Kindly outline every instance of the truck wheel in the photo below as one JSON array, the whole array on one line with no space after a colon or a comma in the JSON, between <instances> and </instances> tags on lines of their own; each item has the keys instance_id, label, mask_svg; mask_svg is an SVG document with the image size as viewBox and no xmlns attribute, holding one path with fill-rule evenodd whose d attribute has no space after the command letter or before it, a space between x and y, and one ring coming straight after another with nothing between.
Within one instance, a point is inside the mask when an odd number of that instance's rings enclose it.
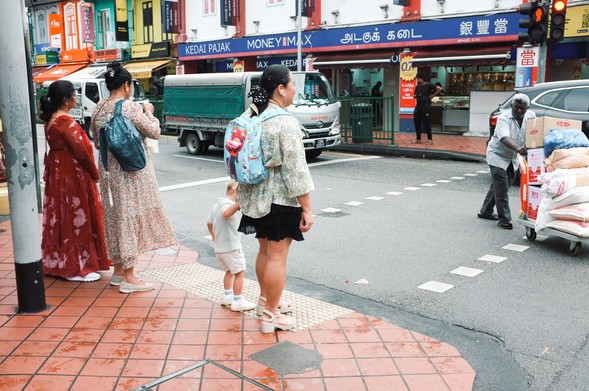
<instances>
[{"instance_id":1,"label":"truck wheel","mask_svg":"<svg viewBox=\"0 0 589 391\"><path fill-rule=\"evenodd\" d=\"M314 150L309 150L305 151L306 153L306 159L309 160L314 159L321 155L323 149L312 149Z\"/></svg>"},{"instance_id":2,"label":"truck wheel","mask_svg":"<svg viewBox=\"0 0 589 391\"><path fill-rule=\"evenodd\" d=\"M206 143L205 143L199 139L197 133L189 133L186 138L186 147L188 152L193 155L201 155L205 153L208 149Z\"/></svg>"}]
</instances>

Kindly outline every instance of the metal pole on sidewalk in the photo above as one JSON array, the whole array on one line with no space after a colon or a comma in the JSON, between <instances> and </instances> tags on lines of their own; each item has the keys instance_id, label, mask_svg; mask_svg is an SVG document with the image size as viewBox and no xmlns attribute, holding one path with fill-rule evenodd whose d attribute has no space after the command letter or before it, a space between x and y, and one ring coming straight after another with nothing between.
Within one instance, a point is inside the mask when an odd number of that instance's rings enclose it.
<instances>
[{"instance_id":1,"label":"metal pole on sidewalk","mask_svg":"<svg viewBox=\"0 0 589 391\"><path fill-rule=\"evenodd\" d=\"M302 69L302 12L302 0L296 0L297 2L297 59L297 71L301 71Z\"/></svg>"},{"instance_id":2,"label":"metal pole on sidewalk","mask_svg":"<svg viewBox=\"0 0 589 391\"><path fill-rule=\"evenodd\" d=\"M38 220L35 165L32 137L32 126L30 112L29 86L27 72L27 57L25 40L27 35L24 23L24 3L20 0L6 2L0 14L0 25L3 31L0 35L0 74L0 113L3 122L9 199L18 301L18 312L39 312L47 309L42 269L40 242L40 229Z\"/></svg>"}]
</instances>

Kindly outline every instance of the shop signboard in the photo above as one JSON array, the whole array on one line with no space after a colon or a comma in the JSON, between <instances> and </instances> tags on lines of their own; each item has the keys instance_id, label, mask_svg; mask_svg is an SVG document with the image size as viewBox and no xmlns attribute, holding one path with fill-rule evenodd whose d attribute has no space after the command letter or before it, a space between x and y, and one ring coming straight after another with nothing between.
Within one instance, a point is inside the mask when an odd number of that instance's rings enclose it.
<instances>
[{"instance_id":1,"label":"shop signboard","mask_svg":"<svg viewBox=\"0 0 589 391\"><path fill-rule=\"evenodd\" d=\"M61 15L55 14L49 14L48 17L49 24L50 46L52 48L61 49L62 25Z\"/></svg>"},{"instance_id":2,"label":"shop signboard","mask_svg":"<svg viewBox=\"0 0 589 391\"><path fill-rule=\"evenodd\" d=\"M417 69L413 63L413 56L408 53L400 53L400 60L400 113L403 114L411 114L415 107L415 100L414 95L416 84L416 79Z\"/></svg>"},{"instance_id":3,"label":"shop signboard","mask_svg":"<svg viewBox=\"0 0 589 391\"><path fill-rule=\"evenodd\" d=\"M131 45L131 54L133 59L139 58L156 57L168 57L170 54L169 42L155 42L155 43L136 45Z\"/></svg>"},{"instance_id":4,"label":"shop signboard","mask_svg":"<svg viewBox=\"0 0 589 391\"><path fill-rule=\"evenodd\" d=\"M162 0L162 9L163 31L165 33L179 33L179 7L178 0Z\"/></svg>"},{"instance_id":5,"label":"shop signboard","mask_svg":"<svg viewBox=\"0 0 589 391\"><path fill-rule=\"evenodd\" d=\"M81 24L82 42L87 43L94 43L95 38L94 31L94 16L93 5L85 2L80 4L81 18L80 22Z\"/></svg>"},{"instance_id":6,"label":"shop signboard","mask_svg":"<svg viewBox=\"0 0 589 391\"><path fill-rule=\"evenodd\" d=\"M45 54L37 54L35 57L35 65L39 66L43 65L47 65L47 61L46 56Z\"/></svg>"},{"instance_id":7,"label":"shop signboard","mask_svg":"<svg viewBox=\"0 0 589 391\"><path fill-rule=\"evenodd\" d=\"M103 49L99 50L95 50L94 53L94 60L97 62L108 62L120 60L122 59L121 53L121 49Z\"/></svg>"},{"instance_id":8,"label":"shop signboard","mask_svg":"<svg viewBox=\"0 0 589 391\"><path fill-rule=\"evenodd\" d=\"M63 63L76 62L80 62L89 61L90 57L91 51L90 49L72 49L68 50L62 51L61 55Z\"/></svg>"},{"instance_id":9,"label":"shop signboard","mask_svg":"<svg viewBox=\"0 0 589 391\"><path fill-rule=\"evenodd\" d=\"M539 47L522 47L517 49L516 73L515 88L522 87L532 86L536 84L538 76L539 52Z\"/></svg>"},{"instance_id":10,"label":"shop signboard","mask_svg":"<svg viewBox=\"0 0 589 391\"><path fill-rule=\"evenodd\" d=\"M568 7L566 14L565 26L565 30L564 34L565 38L576 37L589 36L589 5L583 5L581 6L572 6Z\"/></svg>"},{"instance_id":11,"label":"shop signboard","mask_svg":"<svg viewBox=\"0 0 589 391\"><path fill-rule=\"evenodd\" d=\"M340 50L356 50L398 48L407 46L450 45L516 41L519 30L519 13L514 13L500 14L415 22L361 26L324 30L306 31L302 33L301 44L303 49L311 49L315 52L328 52ZM258 55L297 53L297 32L280 34L260 35L231 39L178 44L178 58L185 60L189 60Z\"/></svg>"},{"instance_id":12,"label":"shop signboard","mask_svg":"<svg viewBox=\"0 0 589 391\"><path fill-rule=\"evenodd\" d=\"M115 6L116 10L115 14L116 28L116 41L129 41L128 13L127 0L115 0Z\"/></svg>"},{"instance_id":13,"label":"shop signboard","mask_svg":"<svg viewBox=\"0 0 589 391\"><path fill-rule=\"evenodd\" d=\"M44 43L42 44L38 44L34 45L35 54L43 54L46 52L51 50L51 48L50 43Z\"/></svg>"},{"instance_id":14,"label":"shop signboard","mask_svg":"<svg viewBox=\"0 0 589 391\"><path fill-rule=\"evenodd\" d=\"M237 0L221 0L221 10L220 14L221 20L221 26L233 26L237 25L237 16L238 4Z\"/></svg>"}]
</instances>

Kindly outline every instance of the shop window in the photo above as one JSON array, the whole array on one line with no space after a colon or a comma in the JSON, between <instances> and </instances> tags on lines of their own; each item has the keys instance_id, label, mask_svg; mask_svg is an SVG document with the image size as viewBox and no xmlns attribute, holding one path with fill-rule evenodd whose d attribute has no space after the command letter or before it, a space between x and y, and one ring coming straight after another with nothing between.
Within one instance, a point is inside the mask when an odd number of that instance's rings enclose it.
<instances>
[{"instance_id":1,"label":"shop window","mask_svg":"<svg viewBox=\"0 0 589 391\"><path fill-rule=\"evenodd\" d=\"M86 97L95 103L98 103L100 99L98 85L95 83L86 83L86 87L85 92Z\"/></svg>"},{"instance_id":2,"label":"shop window","mask_svg":"<svg viewBox=\"0 0 589 391\"><path fill-rule=\"evenodd\" d=\"M542 95L536 100L536 104L549 107L556 99L559 95L561 91L559 90L557 91L550 91Z\"/></svg>"},{"instance_id":3,"label":"shop window","mask_svg":"<svg viewBox=\"0 0 589 391\"><path fill-rule=\"evenodd\" d=\"M217 0L203 0L203 16L208 16L215 15L216 13L216 4Z\"/></svg>"},{"instance_id":4,"label":"shop window","mask_svg":"<svg viewBox=\"0 0 589 391\"><path fill-rule=\"evenodd\" d=\"M47 41L47 31L46 33L47 24L45 20L45 14L41 13L39 13L37 18L38 20L39 43L46 43Z\"/></svg>"},{"instance_id":5,"label":"shop window","mask_svg":"<svg viewBox=\"0 0 589 391\"><path fill-rule=\"evenodd\" d=\"M577 88L569 91L563 100L563 109L567 111L578 112L589 112L589 88Z\"/></svg>"},{"instance_id":6,"label":"shop window","mask_svg":"<svg viewBox=\"0 0 589 391\"><path fill-rule=\"evenodd\" d=\"M143 2L142 6L143 12L143 28L144 42L149 43L153 42L154 38L153 21L153 3L150 1L146 2Z\"/></svg>"}]
</instances>

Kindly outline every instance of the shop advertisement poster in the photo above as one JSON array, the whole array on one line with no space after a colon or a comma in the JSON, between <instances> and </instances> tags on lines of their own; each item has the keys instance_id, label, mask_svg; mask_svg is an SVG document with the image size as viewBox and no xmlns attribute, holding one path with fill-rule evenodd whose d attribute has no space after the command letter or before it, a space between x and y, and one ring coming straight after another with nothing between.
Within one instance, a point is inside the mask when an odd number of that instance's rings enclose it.
<instances>
[{"instance_id":1,"label":"shop advertisement poster","mask_svg":"<svg viewBox=\"0 0 589 391\"><path fill-rule=\"evenodd\" d=\"M539 52L539 47L521 47L517 49L516 72L515 88L522 87L532 86L536 84L538 76Z\"/></svg>"},{"instance_id":2,"label":"shop advertisement poster","mask_svg":"<svg viewBox=\"0 0 589 391\"><path fill-rule=\"evenodd\" d=\"M49 25L50 43L50 47L60 49L61 47L62 24L61 19L61 15L55 14L49 14L48 17Z\"/></svg>"},{"instance_id":3,"label":"shop advertisement poster","mask_svg":"<svg viewBox=\"0 0 589 391\"><path fill-rule=\"evenodd\" d=\"M400 114L411 114L415 107L415 102L414 95L416 84L415 78L417 73L417 68L413 66L413 55L401 52L400 59Z\"/></svg>"}]
</instances>

